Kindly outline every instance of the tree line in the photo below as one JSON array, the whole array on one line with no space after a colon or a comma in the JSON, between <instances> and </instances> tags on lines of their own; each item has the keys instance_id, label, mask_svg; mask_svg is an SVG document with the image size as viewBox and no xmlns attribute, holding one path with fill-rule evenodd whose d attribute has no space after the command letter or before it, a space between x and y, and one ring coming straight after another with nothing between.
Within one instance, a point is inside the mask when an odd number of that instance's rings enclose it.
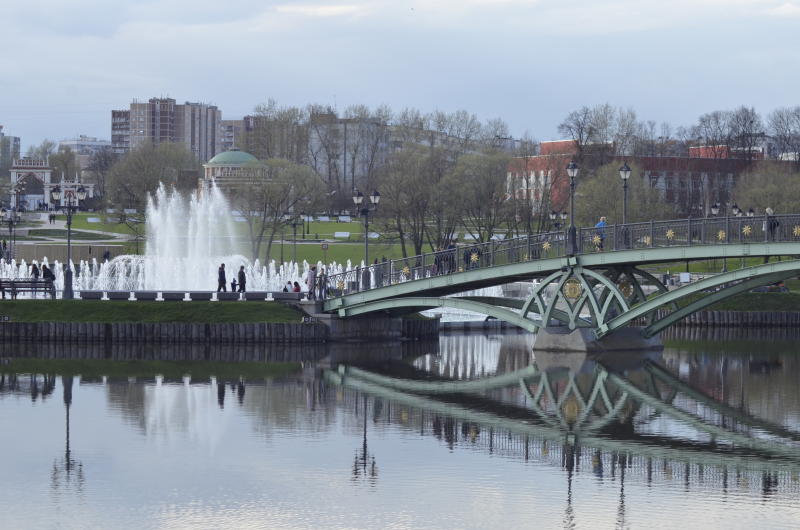
<instances>
[{"instance_id":1,"label":"tree line","mask_svg":"<svg viewBox=\"0 0 800 530\"><path fill-rule=\"evenodd\" d=\"M549 194L551 186L565 186L563 168L553 166L553 177L538 197L517 199L509 187L508 174L511 161L539 155L539 143L527 134L521 139L511 139L508 126L501 118L483 121L467 111L425 113L412 108L395 111L385 105L373 109L357 104L338 112L321 104L303 107L283 106L272 100L256 107L237 146L265 162L268 179L255 179L230 195L232 206L246 218L253 257L268 252L294 213L353 212L352 193L356 187L367 193L378 188L383 198L374 218L381 232L396 237L405 256L445 247L457 236L467 234L481 243L498 234L512 235L550 230L562 223L549 220L549 211L566 209L565 198ZM585 226L605 214L612 223L621 221L622 199L617 160L630 156L634 176L640 174L635 157L686 157L693 146L728 146L749 163L756 158L757 148L765 138L790 162L759 163L738 177L732 196L746 207L772 207L781 212L800 209L800 186L795 186L793 175L800 170L800 124L800 106L779 108L762 118L751 106L708 112L686 127L638 119L636 111L605 104L571 110L558 127L561 136L574 142L576 162L582 167L576 206L577 219ZM94 182L103 206L144 211L147 197L161 182L187 192L197 189L200 164L183 144L142 145L119 158L109 148L92 154L83 179ZM629 221L675 216L678 212L643 179L630 178ZM56 176L76 174L78 166L75 154L47 140L29 149L27 155L49 159ZM711 148L709 156L727 156ZM553 162L563 166L562 157Z\"/></svg>"}]
</instances>

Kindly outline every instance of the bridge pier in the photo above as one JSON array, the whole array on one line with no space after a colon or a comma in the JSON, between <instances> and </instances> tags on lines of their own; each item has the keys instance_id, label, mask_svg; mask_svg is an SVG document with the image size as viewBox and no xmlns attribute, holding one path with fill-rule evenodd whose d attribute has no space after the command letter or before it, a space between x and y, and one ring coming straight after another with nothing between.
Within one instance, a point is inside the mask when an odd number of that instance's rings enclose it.
<instances>
[{"instance_id":1,"label":"bridge pier","mask_svg":"<svg viewBox=\"0 0 800 530\"><path fill-rule=\"evenodd\" d=\"M596 338L593 328L579 328L572 330L565 326L551 326L540 329L537 333L533 349L542 352L570 352L599 353L621 351L658 351L663 350L663 344L659 336L645 338L639 328L624 328L600 339Z\"/></svg>"}]
</instances>

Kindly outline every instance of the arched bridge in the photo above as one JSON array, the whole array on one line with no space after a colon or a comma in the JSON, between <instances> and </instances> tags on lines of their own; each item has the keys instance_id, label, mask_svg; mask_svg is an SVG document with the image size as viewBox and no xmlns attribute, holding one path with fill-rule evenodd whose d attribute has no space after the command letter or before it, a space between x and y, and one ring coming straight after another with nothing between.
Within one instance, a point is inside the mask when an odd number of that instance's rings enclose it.
<instances>
[{"instance_id":1,"label":"arched bridge","mask_svg":"<svg viewBox=\"0 0 800 530\"><path fill-rule=\"evenodd\" d=\"M644 336L649 337L685 317L729 297L760 286L776 283L800 273L800 260L793 259L763 264L717 274L672 290L643 267L663 263L756 257L800 256L800 215L690 219L628 224L578 230L578 252L568 255L565 232L552 232L450 248L446 250L381 263L326 278L324 286L324 310L346 317L378 312L393 314L440 307L458 308L497 318L531 331L558 321L571 329L590 328L600 338L641 319L645 319ZM453 296L467 291L519 281L537 280L527 300L492 297ZM673 310L657 320L655 311L665 305Z\"/></svg>"}]
</instances>

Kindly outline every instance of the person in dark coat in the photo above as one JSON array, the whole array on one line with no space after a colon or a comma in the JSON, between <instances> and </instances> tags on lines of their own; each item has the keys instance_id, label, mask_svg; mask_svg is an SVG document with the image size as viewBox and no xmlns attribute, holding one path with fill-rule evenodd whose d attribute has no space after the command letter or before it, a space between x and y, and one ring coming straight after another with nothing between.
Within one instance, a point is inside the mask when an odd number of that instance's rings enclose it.
<instances>
[{"instance_id":1,"label":"person in dark coat","mask_svg":"<svg viewBox=\"0 0 800 530\"><path fill-rule=\"evenodd\" d=\"M223 262L218 269L218 287L217 292L227 292L225 266Z\"/></svg>"},{"instance_id":2,"label":"person in dark coat","mask_svg":"<svg viewBox=\"0 0 800 530\"><path fill-rule=\"evenodd\" d=\"M40 271L37 265L34 263L31 268L31 275L34 280L38 280L40 276Z\"/></svg>"},{"instance_id":3,"label":"person in dark coat","mask_svg":"<svg viewBox=\"0 0 800 530\"><path fill-rule=\"evenodd\" d=\"M776 236L776 232L780 224L774 215L774 210L769 206L766 210L766 226L768 234L768 241L775 241Z\"/></svg>"},{"instance_id":4,"label":"person in dark coat","mask_svg":"<svg viewBox=\"0 0 800 530\"><path fill-rule=\"evenodd\" d=\"M242 265L239 270L238 275L238 282L239 286L238 288L238 292L246 292L246 275L244 266Z\"/></svg>"}]
</instances>

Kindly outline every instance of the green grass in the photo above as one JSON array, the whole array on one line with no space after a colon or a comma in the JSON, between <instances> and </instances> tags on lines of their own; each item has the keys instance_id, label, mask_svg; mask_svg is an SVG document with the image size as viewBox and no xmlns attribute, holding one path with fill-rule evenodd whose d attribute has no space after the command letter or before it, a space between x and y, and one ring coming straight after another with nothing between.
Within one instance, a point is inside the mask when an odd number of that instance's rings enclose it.
<instances>
[{"instance_id":1,"label":"green grass","mask_svg":"<svg viewBox=\"0 0 800 530\"><path fill-rule=\"evenodd\" d=\"M800 293L788 292L790 293L744 293L719 302L707 308L707 310L742 311L764 311L768 312L785 311L800 311ZM678 304L681 306L685 306L705 296L705 293L699 293L687 297Z\"/></svg>"},{"instance_id":2,"label":"green grass","mask_svg":"<svg viewBox=\"0 0 800 530\"><path fill-rule=\"evenodd\" d=\"M191 361L122 361L100 360L51 360L24 358L11 358L0 364L0 373L19 374L44 374L81 375L89 380L106 376L110 378L149 377L161 375L168 379L179 379L186 375L191 375L194 380L204 380L212 376L225 380L237 380L242 377L252 380L281 377L301 371L301 364L285 362L279 363Z\"/></svg>"},{"instance_id":3,"label":"green grass","mask_svg":"<svg viewBox=\"0 0 800 530\"><path fill-rule=\"evenodd\" d=\"M753 267L764 263L763 257L752 257L750 258L728 258L727 263L722 259L694 261L689 263L689 272L704 274L722 272L723 266L727 265L727 270L730 271L745 267ZM686 272L686 261L657 264L643 267L650 272L659 274L669 272L673 274L682 272ZM795 258L784 256L779 259L784 261L793 259ZM778 257L773 257L769 260L773 262L778 261Z\"/></svg>"},{"instance_id":4,"label":"green grass","mask_svg":"<svg viewBox=\"0 0 800 530\"><path fill-rule=\"evenodd\" d=\"M56 239L67 239L68 231L64 229L29 229L29 235ZM114 239L114 236L79 231L72 229L72 239L77 240L105 240Z\"/></svg>"},{"instance_id":5,"label":"green grass","mask_svg":"<svg viewBox=\"0 0 800 530\"><path fill-rule=\"evenodd\" d=\"M1 300L0 305L0 315L7 316L14 322L96 322L103 323L126 322L171 322L194 323L239 323L252 322L285 323L300 322L301 314L289 306L276 302L141 302L119 301L75 300Z\"/></svg>"},{"instance_id":6,"label":"green grass","mask_svg":"<svg viewBox=\"0 0 800 530\"><path fill-rule=\"evenodd\" d=\"M135 235L135 232L123 223L108 222L109 218L113 218L115 216L97 213L79 214L74 214L72 220L72 225L73 229L95 230L115 233ZM90 223L86 220L90 217L101 219L101 223ZM62 215L57 215L57 220L66 221L66 216ZM144 226L142 225L142 234L144 231Z\"/></svg>"}]
</instances>

